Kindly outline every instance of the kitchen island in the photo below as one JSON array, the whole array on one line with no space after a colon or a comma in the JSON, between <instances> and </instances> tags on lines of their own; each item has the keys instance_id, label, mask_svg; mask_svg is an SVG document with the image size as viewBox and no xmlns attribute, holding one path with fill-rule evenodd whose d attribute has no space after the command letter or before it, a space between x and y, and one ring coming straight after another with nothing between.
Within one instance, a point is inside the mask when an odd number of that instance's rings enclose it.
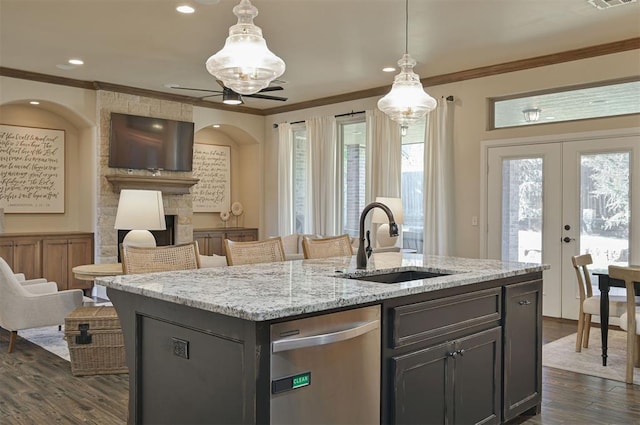
<instances>
[{"instance_id":1,"label":"kitchen island","mask_svg":"<svg viewBox=\"0 0 640 425\"><path fill-rule=\"evenodd\" d=\"M270 369L272 339L269 328L278 323L371 306L380 307L380 422L385 423L466 423L470 422L501 423L523 413L539 413L541 382L541 338L542 272L548 266L529 264L400 253L374 253L366 270L355 269L355 257L296 261L102 278L97 281L104 286L118 313L123 331L130 377L130 423L269 423L273 385ZM413 280L423 271L437 276L396 283L381 283L357 278L384 274L398 280L399 273L413 273ZM358 391L358 383L353 383L353 391Z\"/></svg>"}]
</instances>

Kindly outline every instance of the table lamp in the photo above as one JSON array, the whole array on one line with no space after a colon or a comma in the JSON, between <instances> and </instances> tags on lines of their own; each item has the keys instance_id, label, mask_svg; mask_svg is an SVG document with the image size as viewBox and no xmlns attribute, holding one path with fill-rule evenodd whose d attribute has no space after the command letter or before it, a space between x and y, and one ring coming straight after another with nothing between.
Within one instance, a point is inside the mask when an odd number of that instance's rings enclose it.
<instances>
[{"instance_id":1,"label":"table lamp","mask_svg":"<svg viewBox=\"0 0 640 425\"><path fill-rule=\"evenodd\" d=\"M389 231L388 218L382 209L378 208L374 208L371 222L375 224L379 224L376 234L376 240L377 246L382 248L394 246L398 238L398 236L393 237L389 236ZM394 216L395 223L399 225L403 224L403 215L402 198L383 197L376 197L376 201L387 205L391 210Z\"/></svg>"},{"instance_id":2,"label":"table lamp","mask_svg":"<svg viewBox=\"0 0 640 425\"><path fill-rule=\"evenodd\" d=\"M122 243L127 246L154 247L157 245L154 237L149 230L165 230L166 226L161 192L150 190L121 190L115 222L114 228L121 230L130 230L125 237Z\"/></svg>"}]
</instances>

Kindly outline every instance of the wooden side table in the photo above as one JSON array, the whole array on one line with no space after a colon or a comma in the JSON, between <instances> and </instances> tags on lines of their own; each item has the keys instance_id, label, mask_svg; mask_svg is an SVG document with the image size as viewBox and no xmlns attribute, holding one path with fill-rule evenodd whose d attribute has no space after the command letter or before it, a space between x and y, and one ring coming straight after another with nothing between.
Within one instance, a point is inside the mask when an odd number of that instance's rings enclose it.
<instances>
[{"instance_id":1,"label":"wooden side table","mask_svg":"<svg viewBox=\"0 0 640 425\"><path fill-rule=\"evenodd\" d=\"M103 264L96 264L80 265L72 268L72 271L76 279L88 281L92 281L98 277L119 275L123 274L122 263L105 263ZM93 286L89 289L90 293L93 287Z\"/></svg>"}]
</instances>

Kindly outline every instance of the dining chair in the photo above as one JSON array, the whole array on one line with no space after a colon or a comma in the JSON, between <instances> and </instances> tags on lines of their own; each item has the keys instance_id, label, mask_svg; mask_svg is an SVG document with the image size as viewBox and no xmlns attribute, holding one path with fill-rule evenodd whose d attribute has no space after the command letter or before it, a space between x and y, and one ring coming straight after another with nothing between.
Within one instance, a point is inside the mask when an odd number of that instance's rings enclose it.
<instances>
[{"instance_id":1,"label":"dining chair","mask_svg":"<svg viewBox=\"0 0 640 425\"><path fill-rule=\"evenodd\" d=\"M587 266L593 264L592 257L589 253L572 257L572 263L576 273L580 299L580 303L578 319L578 326L575 352L581 352L581 347L588 348L591 320L593 315L598 316L600 313L600 295L593 296L591 277ZM611 295L609 298L609 317L619 317L626 311L627 301L626 296L619 296Z\"/></svg>"},{"instance_id":2,"label":"dining chair","mask_svg":"<svg viewBox=\"0 0 640 425\"><path fill-rule=\"evenodd\" d=\"M188 270L200 268L200 262L197 242L193 241L188 243L174 245L151 247L139 247L120 244L123 274L135 274L168 271Z\"/></svg>"},{"instance_id":3,"label":"dining chair","mask_svg":"<svg viewBox=\"0 0 640 425\"><path fill-rule=\"evenodd\" d=\"M284 261L285 257L282 241L280 237L274 237L260 241L252 241L240 242L227 239L224 240L227 262L229 266Z\"/></svg>"},{"instance_id":4,"label":"dining chair","mask_svg":"<svg viewBox=\"0 0 640 425\"><path fill-rule=\"evenodd\" d=\"M306 236L304 237L302 243L304 258L306 259L323 258L343 256L352 256L353 252L351 244L351 237L347 234L336 236L316 239Z\"/></svg>"},{"instance_id":5,"label":"dining chair","mask_svg":"<svg viewBox=\"0 0 640 425\"><path fill-rule=\"evenodd\" d=\"M626 311L620 318L620 327L627 332L627 342L626 383L633 384L633 367L640 367L640 308L636 303L638 297L635 296L635 289L634 282L640 283L640 267L624 267L611 265L608 269L610 278L622 280L625 282L627 303Z\"/></svg>"}]
</instances>

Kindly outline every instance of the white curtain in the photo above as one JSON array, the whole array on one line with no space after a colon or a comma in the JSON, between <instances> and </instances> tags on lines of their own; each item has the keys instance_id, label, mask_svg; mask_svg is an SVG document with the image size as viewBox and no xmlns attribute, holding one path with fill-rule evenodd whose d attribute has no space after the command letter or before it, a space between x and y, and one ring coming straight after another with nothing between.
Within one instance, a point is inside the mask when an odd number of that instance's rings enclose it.
<instances>
[{"instance_id":1,"label":"white curtain","mask_svg":"<svg viewBox=\"0 0 640 425\"><path fill-rule=\"evenodd\" d=\"M337 235L340 227L341 210L339 181L337 161L337 129L335 117L328 117L315 117L306 121L307 131L307 139L310 149L309 157L311 168L311 207L312 211L311 220L312 233L328 236Z\"/></svg>"},{"instance_id":2,"label":"white curtain","mask_svg":"<svg viewBox=\"0 0 640 425\"><path fill-rule=\"evenodd\" d=\"M293 161L293 135L290 123L283 123L278 125L279 138L278 151L278 233L280 235L287 235L293 233L294 229L293 214L293 177L292 173Z\"/></svg>"},{"instance_id":3,"label":"white curtain","mask_svg":"<svg viewBox=\"0 0 640 425\"><path fill-rule=\"evenodd\" d=\"M367 179L369 183L366 193L366 203L374 201L377 196L392 197L401 197L401 143L400 126L385 114L377 110L366 110L367 140Z\"/></svg>"},{"instance_id":4,"label":"white curtain","mask_svg":"<svg viewBox=\"0 0 640 425\"><path fill-rule=\"evenodd\" d=\"M451 255L455 252L454 245L454 235L453 172L453 114L454 106L453 101L442 98L438 100L438 107L428 115L425 133L424 166L424 186L425 190L424 201L424 254Z\"/></svg>"}]
</instances>

